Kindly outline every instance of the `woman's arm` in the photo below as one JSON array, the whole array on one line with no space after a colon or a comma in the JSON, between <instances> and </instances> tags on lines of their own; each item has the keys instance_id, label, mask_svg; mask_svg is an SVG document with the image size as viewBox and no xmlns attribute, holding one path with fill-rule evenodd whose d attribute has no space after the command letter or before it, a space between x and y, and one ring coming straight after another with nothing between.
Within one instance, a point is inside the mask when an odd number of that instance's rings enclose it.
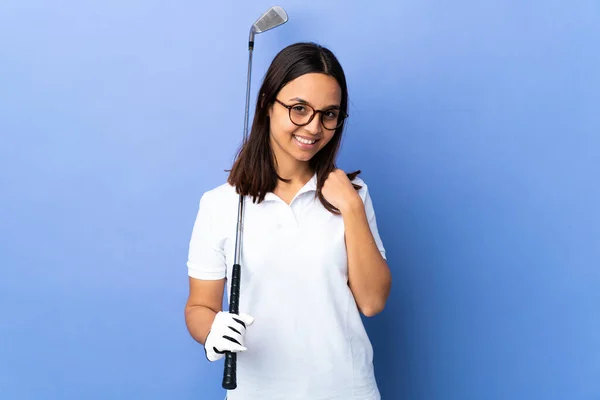
<instances>
[{"instance_id":1,"label":"woman's arm","mask_svg":"<svg viewBox=\"0 0 600 400\"><path fill-rule=\"evenodd\" d=\"M189 277L189 294L185 309L185 320L187 328L191 336L198 342L204 345L206 338L207 337L217 313L222 310L223 295L224 291L225 279L215 280L202 280Z\"/></svg>"},{"instance_id":2,"label":"woman's arm","mask_svg":"<svg viewBox=\"0 0 600 400\"><path fill-rule=\"evenodd\" d=\"M374 223L374 213L368 192L364 202L344 171L337 169L330 173L323 185L322 192L324 198L341 212L345 227L345 237L348 260L349 285L359 309L366 316L374 316L384 309L391 287L391 274L386 261L381 253L371 230L369 219Z\"/></svg>"},{"instance_id":3,"label":"woman's arm","mask_svg":"<svg viewBox=\"0 0 600 400\"><path fill-rule=\"evenodd\" d=\"M351 200L341 205L340 209L345 227L345 236L348 258L348 265L349 285L359 309L365 316L370 317L379 313L384 309L391 287L391 274L386 261L380 253L370 228L362 199L358 195Z\"/></svg>"}]
</instances>

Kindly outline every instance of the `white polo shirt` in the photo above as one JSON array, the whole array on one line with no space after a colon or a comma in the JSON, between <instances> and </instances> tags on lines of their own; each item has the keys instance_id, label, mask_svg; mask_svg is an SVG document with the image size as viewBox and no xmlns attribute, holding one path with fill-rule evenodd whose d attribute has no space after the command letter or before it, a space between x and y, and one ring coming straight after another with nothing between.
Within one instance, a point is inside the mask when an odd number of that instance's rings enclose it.
<instances>
[{"instance_id":1,"label":"white polo shirt","mask_svg":"<svg viewBox=\"0 0 600 400\"><path fill-rule=\"evenodd\" d=\"M249 196L245 199L241 268L240 311L252 315L256 321L248 329L245 340L247 351L238 355L236 389L228 392L228 400L379 400L380 396L374 377L372 348L348 283L347 257L342 217L328 212L316 197L316 175L299 192L289 206L274 193L269 193L261 204L255 204ZM234 256L238 201L239 197L232 186L224 184L203 194L191 238L187 265L189 277L213 281L227 276L227 295L230 290L230 279ZM381 254L385 257L385 251L378 232L374 210L367 186L359 177L354 182L362 186L359 193L364 203L371 230Z\"/></svg>"}]
</instances>

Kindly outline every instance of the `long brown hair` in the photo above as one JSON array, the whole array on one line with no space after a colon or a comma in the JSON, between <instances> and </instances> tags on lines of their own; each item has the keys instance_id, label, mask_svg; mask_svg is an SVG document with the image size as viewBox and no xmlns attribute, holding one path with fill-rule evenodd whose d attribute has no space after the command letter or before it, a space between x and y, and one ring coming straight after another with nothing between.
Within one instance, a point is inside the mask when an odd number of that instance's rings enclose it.
<instances>
[{"instance_id":1,"label":"long brown hair","mask_svg":"<svg viewBox=\"0 0 600 400\"><path fill-rule=\"evenodd\" d=\"M335 78L341 89L340 115L347 115L348 103L348 94L345 74L338 60L329 49L312 42L301 42L286 47L277 54L268 69L259 92L252 125L247 141L240 148L228 178L228 183L235 187L238 194L251 196L254 202L262 202L268 192L274 191L279 180L288 181L277 174L273 154L270 145L270 134L268 110L279 92L287 83L307 73L322 73ZM321 191L327 177L336 167L335 163L345 124L344 122L335 132L331 140L309 161L317 176L317 195L324 207L333 213L339 214L339 210L326 201ZM347 175L351 181L361 172L355 171ZM353 183L356 190L361 187Z\"/></svg>"}]
</instances>

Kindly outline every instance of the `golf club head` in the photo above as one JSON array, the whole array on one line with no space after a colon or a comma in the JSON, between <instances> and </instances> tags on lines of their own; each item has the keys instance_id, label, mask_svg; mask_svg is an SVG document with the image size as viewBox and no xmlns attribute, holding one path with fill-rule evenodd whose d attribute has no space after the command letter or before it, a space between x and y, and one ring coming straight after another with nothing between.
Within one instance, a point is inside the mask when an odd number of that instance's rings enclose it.
<instances>
[{"instance_id":1,"label":"golf club head","mask_svg":"<svg viewBox=\"0 0 600 400\"><path fill-rule=\"evenodd\" d=\"M254 37L254 34L264 32L277 27L287 22L288 20L288 16L284 9L280 6L273 6L262 15L258 18L252 26L250 32L250 41L253 41Z\"/></svg>"}]
</instances>

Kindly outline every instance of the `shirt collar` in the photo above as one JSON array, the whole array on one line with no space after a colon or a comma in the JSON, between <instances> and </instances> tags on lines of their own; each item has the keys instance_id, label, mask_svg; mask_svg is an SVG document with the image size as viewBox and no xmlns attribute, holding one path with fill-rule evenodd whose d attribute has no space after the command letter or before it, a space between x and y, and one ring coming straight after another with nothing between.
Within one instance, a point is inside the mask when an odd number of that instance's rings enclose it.
<instances>
[{"instance_id":1,"label":"shirt collar","mask_svg":"<svg viewBox=\"0 0 600 400\"><path fill-rule=\"evenodd\" d=\"M317 176L316 172L315 172L312 177L298 192L295 196L293 201L301 195L312 191L316 191L317 189ZM265 201L273 200L277 201L277 200L281 201L281 200L278 196L271 192L270 192L265 195Z\"/></svg>"}]
</instances>

